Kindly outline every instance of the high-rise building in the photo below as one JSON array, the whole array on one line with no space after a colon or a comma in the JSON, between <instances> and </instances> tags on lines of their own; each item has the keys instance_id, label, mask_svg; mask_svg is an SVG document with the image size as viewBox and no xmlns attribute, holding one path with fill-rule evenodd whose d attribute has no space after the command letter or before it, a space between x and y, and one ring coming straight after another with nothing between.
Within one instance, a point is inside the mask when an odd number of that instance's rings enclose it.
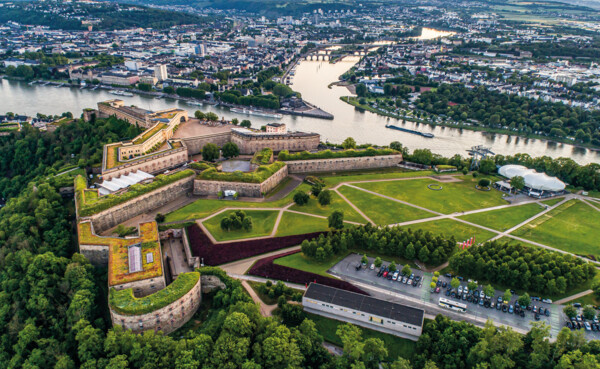
<instances>
[{"instance_id":1,"label":"high-rise building","mask_svg":"<svg viewBox=\"0 0 600 369\"><path fill-rule=\"evenodd\" d=\"M166 65L162 64L160 64L155 66L154 73L158 81L163 81L167 79L168 78L167 69Z\"/></svg>"}]
</instances>

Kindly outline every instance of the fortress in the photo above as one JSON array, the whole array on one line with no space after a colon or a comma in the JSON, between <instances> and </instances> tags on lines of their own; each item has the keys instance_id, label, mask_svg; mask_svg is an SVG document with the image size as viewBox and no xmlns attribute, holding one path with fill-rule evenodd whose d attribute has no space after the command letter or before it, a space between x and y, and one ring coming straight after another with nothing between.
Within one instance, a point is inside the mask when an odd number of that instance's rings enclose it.
<instances>
[{"instance_id":1,"label":"fortress","mask_svg":"<svg viewBox=\"0 0 600 369\"><path fill-rule=\"evenodd\" d=\"M214 196L225 191L235 191L237 195L245 197L261 197L275 189L293 173L313 173L391 167L402 161L402 154L390 149L347 150L314 152L319 147L320 136L314 133L288 132L283 124L270 124L265 131L242 128L226 123L209 123L189 118L186 110L170 109L152 113L135 107L125 107L121 100L109 100L98 104L98 110L84 110L84 117L89 120L95 112L100 117L114 116L147 129L132 140L105 145L102 166L102 181L116 180L138 171L154 174L141 182L108 194L89 187L85 177L79 175L75 180L75 193L79 249L93 264L108 266L109 308L113 325L120 325L137 333L149 330L171 333L187 322L195 313L202 300L202 293L224 286L217 276L203 276L195 269L199 267L199 256L191 253L186 230L170 230L160 233L156 221L141 221L132 235L119 237L113 235L115 227L162 206L167 206L189 196ZM211 143L221 146L228 142L235 143L242 154L254 154L253 158L246 171L223 172L222 166L206 163L188 163L191 157L200 153L206 144ZM170 258L178 255L180 259L175 262ZM279 152L276 162L274 152Z\"/></svg>"}]
</instances>

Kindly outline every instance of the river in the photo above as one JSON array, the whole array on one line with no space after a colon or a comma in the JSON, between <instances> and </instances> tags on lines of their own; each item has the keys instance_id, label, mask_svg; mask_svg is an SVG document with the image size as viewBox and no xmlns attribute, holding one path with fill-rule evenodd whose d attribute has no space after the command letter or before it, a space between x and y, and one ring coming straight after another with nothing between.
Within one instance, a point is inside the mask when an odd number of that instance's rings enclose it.
<instances>
[{"instance_id":1,"label":"river","mask_svg":"<svg viewBox=\"0 0 600 369\"><path fill-rule=\"evenodd\" d=\"M291 88L302 93L303 98L336 116L333 120L326 120L286 115L277 122L285 123L292 130L310 131L320 133L323 141L340 142L347 137L354 137L358 143L388 144L392 141L400 141L411 150L424 147L444 156L451 156L458 153L466 157L466 150L475 145L485 145L491 147L493 152L506 155L518 153L527 153L533 156L569 157L581 164L600 161L600 152L564 144L535 139L529 139L499 134L492 134L468 130L407 122L405 127L433 133L436 138L426 138L412 134L385 128L386 123L400 124L396 119L379 116L370 112L360 112L338 98L351 94L346 87L335 86L328 88L329 84L350 68L358 61L358 57L348 57L334 65L323 61L302 61L297 67ZM60 114L68 110L78 116L83 108L96 107L97 102L114 98L123 99L126 104L154 110L176 107L188 110L191 114L196 110L211 111L225 118L250 119L255 128L275 120L268 118L231 113L227 108L211 106L197 107L173 99L157 99L140 96L128 97L118 97L103 90L92 91L85 89L32 85L21 82L2 80L0 84L0 114L10 111L21 114L34 115L38 112L46 114Z\"/></svg>"}]
</instances>

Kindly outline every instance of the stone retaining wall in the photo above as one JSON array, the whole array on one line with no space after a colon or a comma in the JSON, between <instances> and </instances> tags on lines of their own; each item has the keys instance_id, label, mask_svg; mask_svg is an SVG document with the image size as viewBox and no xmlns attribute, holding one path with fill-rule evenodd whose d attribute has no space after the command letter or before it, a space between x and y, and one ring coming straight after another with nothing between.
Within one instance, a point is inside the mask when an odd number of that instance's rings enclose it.
<instances>
[{"instance_id":1,"label":"stone retaining wall","mask_svg":"<svg viewBox=\"0 0 600 369\"><path fill-rule=\"evenodd\" d=\"M129 329L136 333L140 333L148 330L163 331L166 335L176 330L188 321L195 313L201 302L202 277L198 281L190 291L179 299L164 307L150 313L139 315L126 315L118 313L109 306L112 321L113 325L120 325L125 329Z\"/></svg>"},{"instance_id":2,"label":"stone retaining wall","mask_svg":"<svg viewBox=\"0 0 600 369\"><path fill-rule=\"evenodd\" d=\"M378 156L356 157L341 158L321 159L286 161L290 173L313 173L324 172L347 171L366 169L373 169L378 168L393 167L402 161L402 154L395 155L384 155Z\"/></svg>"},{"instance_id":3,"label":"stone retaining wall","mask_svg":"<svg viewBox=\"0 0 600 369\"><path fill-rule=\"evenodd\" d=\"M265 148L271 148L275 153L283 150L296 151L302 151L306 150L311 151L316 149L320 142L320 135L307 133L299 134L290 133L288 134L268 134L246 135L241 134L234 131L231 136L231 141L235 143L239 148L241 154L253 154Z\"/></svg>"},{"instance_id":4,"label":"stone retaining wall","mask_svg":"<svg viewBox=\"0 0 600 369\"><path fill-rule=\"evenodd\" d=\"M227 190L233 190L243 197L260 197L272 190L288 176L288 166L286 165L262 183L250 183L238 182L220 181L196 179L194 181L194 194L202 196L216 196L219 192Z\"/></svg>"},{"instance_id":5,"label":"stone retaining wall","mask_svg":"<svg viewBox=\"0 0 600 369\"><path fill-rule=\"evenodd\" d=\"M136 160L108 169L103 169L102 174L104 180L108 180L140 170L149 173L154 174L179 165L185 163L188 159L188 154L185 146L179 147L181 148L172 149L157 153L153 155L149 155L145 158ZM107 153L107 149L105 145L104 152L104 160L106 160ZM106 168L104 164L102 168Z\"/></svg>"},{"instance_id":6,"label":"stone retaining wall","mask_svg":"<svg viewBox=\"0 0 600 369\"><path fill-rule=\"evenodd\" d=\"M231 141L231 132L229 131L227 132L217 133L191 137L179 138L186 146L188 151L188 155L195 155L201 153L203 147L208 143L212 143L220 147L221 147L226 143Z\"/></svg>"},{"instance_id":7,"label":"stone retaining wall","mask_svg":"<svg viewBox=\"0 0 600 369\"><path fill-rule=\"evenodd\" d=\"M134 217L169 203L179 197L192 190L194 182L194 176L189 176L145 194L100 212L89 217L93 224L95 232L99 234L128 220Z\"/></svg>"}]
</instances>

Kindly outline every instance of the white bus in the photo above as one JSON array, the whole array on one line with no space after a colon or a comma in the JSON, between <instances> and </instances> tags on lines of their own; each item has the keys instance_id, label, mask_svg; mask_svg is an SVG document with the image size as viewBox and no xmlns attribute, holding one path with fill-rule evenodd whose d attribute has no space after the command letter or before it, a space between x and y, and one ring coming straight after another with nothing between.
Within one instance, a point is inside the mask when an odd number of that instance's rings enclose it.
<instances>
[{"instance_id":1,"label":"white bus","mask_svg":"<svg viewBox=\"0 0 600 369\"><path fill-rule=\"evenodd\" d=\"M439 306L453 310L458 312L465 313L467 310L467 305L459 302L455 302L451 300L443 298L439 298Z\"/></svg>"}]
</instances>

